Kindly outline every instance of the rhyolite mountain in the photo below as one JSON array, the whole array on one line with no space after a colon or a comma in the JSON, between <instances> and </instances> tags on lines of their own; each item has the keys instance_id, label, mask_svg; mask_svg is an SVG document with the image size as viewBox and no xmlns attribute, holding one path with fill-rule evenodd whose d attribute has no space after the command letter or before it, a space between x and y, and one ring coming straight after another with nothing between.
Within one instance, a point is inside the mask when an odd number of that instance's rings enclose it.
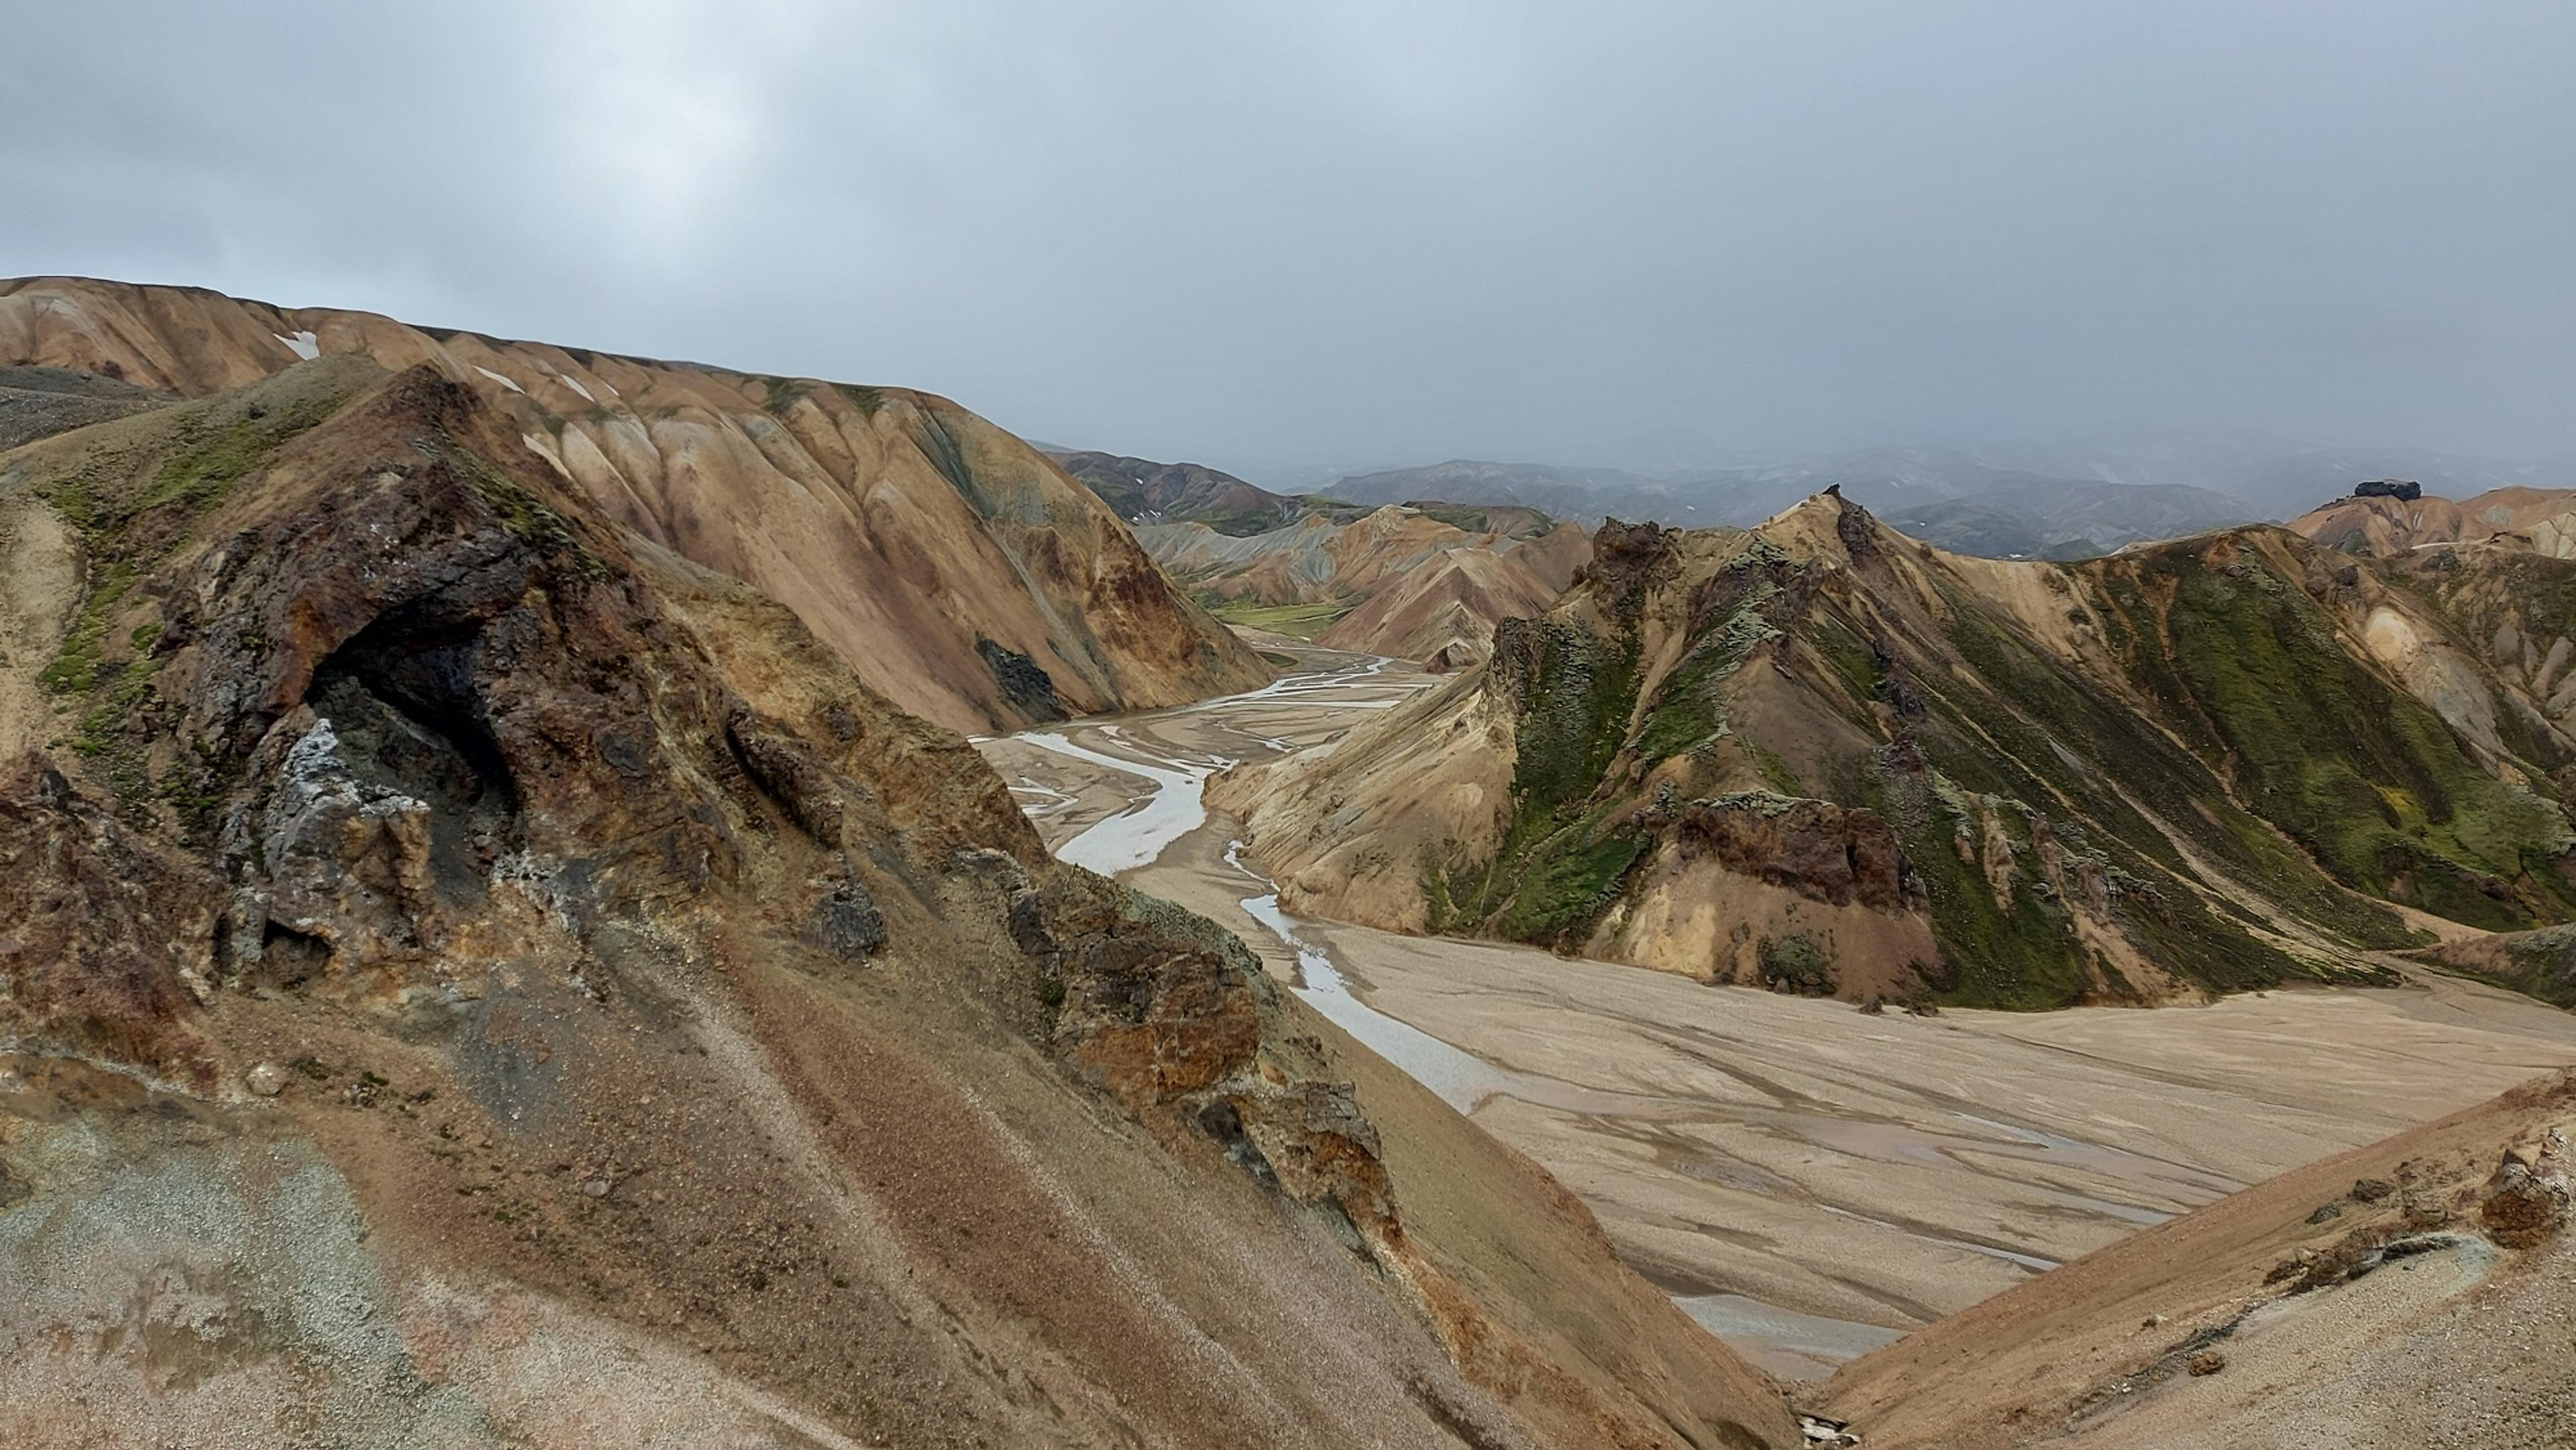
<instances>
[{"instance_id":1,"label":"rhyolite mountain","mask_svg":"<svg viewBox=\"0 0 2576 1450\"><path fill-rule=\"evenodd\" d=\"M2017 1007L2184 998L2299 979L2388 980L2382 952L2426 943L2416 912L2495 932L2540 928L2576 916L2576 840L2566 803L2576 788L2576 565L2521 550L2423 548L2380 560L2333 551L2277 527L2244 527L2070 564L1968 559L1907 538L1830 493L1746 532L1605 524L1585 576L1543 616L1504 622L1488 665L1356 732L1335 748L1219 779L1209 799L1245 817L1250 845L1293 909L1402 929L1497 936L1778 990Z\"/></svg>"},{"instance_id":2,"label":"rhyolite mountain","mask_svg":"<svg viewBox=\"0 0 2576 1450\"><path fill-rule=\"evenodd\" d=\"M1569 1194L1279 989L1234 937L1050 857L998 778L958 735L905 712L785 602L688 558L543 450L566 441L434 356L388 371L345 335L279 369L164 315L119 367L140 387L190 392L237 350L239 381L183 399L89 390L116 413L0 453L0 1346L0 1443L28 1447L205 1443L853 1446L1789 1446L1799 1435L1777 1390L1627 1269ZM888 396L884 437L958 445L938 492L962 502L1008 451L939 404ZM786 447L750 396L685 426ZM570 359L586 386L670 397L639 368ZM189 316L227 327L254 314L197 296ZM815 440L838 409L781 401ZM537 353L468 351L530 379Z\"/></svg>"},{"instance_id":3,"label":"rhyolite mountain","mask_svg":"<svg viewBox=\"0 0 2576 1450\"><path fill-rule=\"evenodd\" d=\"M786 604L874 688L907 710L959 730L984 730L1107 710L1174 704L1261 683L1263 664L1163 578L1112 512L1033 448L949 400L914 391L768 376L408 325L373 314L321 308L281 308L201 290L46 277L0 283L0 411L73 421L131 403L136 393L203 399L279 373L308 358L362 357L397 371L426 363L473 392L607 518L692 561L744 581Z\"/></svg>"},{"instance_id":4,"label":"rhyolite mountain","mask_svg":"<svg viewBox=\"0 0 2576 1450\"><path fill-rule=\"evenodd\" d=\"M2527 550L2558 559L2576 558L2576 490L2516 487L2491 490L2460 500L2421 494L2415 497L2358 494L2330 502L2289 522L2287 528L2325 547L2349 553L2390 555L2430 545L2489 544L2498 548Z\"/></svg>"},{"instance_id":5,"label":"rhyolite mountain","mask_svg":"<svg viewBox=\"0 0 2576 1450\"><path fill-rule=\"evenodd\" d=\"M1223 619L1339 647L1453 667L1484 658L1499 619L1539 611L1554 599L1589 552L1588 530L1518 505L1455 505L1417 499L1379 505L1355 505L1319 495L1281 496L1210 468L1092 452L1053 451L1048 455L1128 520L1157 563Z\"/></svg>"}]
</instances>

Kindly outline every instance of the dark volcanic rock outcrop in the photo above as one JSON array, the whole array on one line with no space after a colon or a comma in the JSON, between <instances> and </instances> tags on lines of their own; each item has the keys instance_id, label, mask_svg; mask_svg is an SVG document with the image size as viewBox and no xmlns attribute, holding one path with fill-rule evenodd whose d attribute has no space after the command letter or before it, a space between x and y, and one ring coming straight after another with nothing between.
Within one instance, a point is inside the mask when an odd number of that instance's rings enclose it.
<instances>
[{"instance_id":1,"label":"dark volcanic rock outcrop","mask_svg":"<svg viewBox=\"0 0 2576 1450\"><path fill-rule=\"evenodd\" d=\"M1688 802L1680 808L1675 825L1685 859L1704 851L1734 870L1833 905L1857 904L1880 911L1919 909L1923 904L1921 889L1912 883L1893 830L1872 810L1842 807L1827 801L1748 792Z\"/></svg>"}]
</instances>

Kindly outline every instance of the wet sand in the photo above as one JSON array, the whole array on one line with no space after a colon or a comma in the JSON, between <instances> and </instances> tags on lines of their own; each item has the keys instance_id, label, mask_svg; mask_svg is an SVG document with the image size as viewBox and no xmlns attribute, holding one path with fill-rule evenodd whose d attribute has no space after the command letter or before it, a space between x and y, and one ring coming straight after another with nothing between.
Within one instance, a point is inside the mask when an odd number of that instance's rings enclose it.
<instances>
[{"instance_id":1,"label":"wet sand","mask_svg":"<svg viewBox=\"0 0 2576 1450\"><path fill-rule=\"evenodd\" d=\"M1249 697L1050 728L1045 735L979 742L1060 853L1226 923L1327 1017L1553 1172L1591 1205L1623 1255L1713 1330L1777 1373L1812 1377L1887 1338L2234 1188L2489 1097L2507 1085L2576 1059L2576 1018L2492 989L2434 976L2409 989L2283 991L2191 1008L1868 1016L1843 1003L1791 998L1505 945L1412 937L1281 915L1267 881L1235 849L1235 822L1204 809L1198 786L1222 765L1319 745L1439 680L1400 666L1298 645L1301 672Z\"/></svg>"}]
</instances>

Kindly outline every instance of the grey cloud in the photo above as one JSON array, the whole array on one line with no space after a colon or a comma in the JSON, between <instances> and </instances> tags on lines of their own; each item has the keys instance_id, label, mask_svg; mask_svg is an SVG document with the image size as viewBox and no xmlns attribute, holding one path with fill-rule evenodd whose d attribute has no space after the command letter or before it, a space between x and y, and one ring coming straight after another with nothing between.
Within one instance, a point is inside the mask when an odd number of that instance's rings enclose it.
<instances>
[{"instance_id":1,"label":"grey cloud","mask_svg":"<svg viewBox=\"0 0 2576 1450\"><path fill-rule=\"evenodd\" d=\"M400 7L273 3L22 5L0 63L0 272L73 271L196 283L282 302L350 305L505 334L941 390L1033 436L1256 468L1281 459L1418 460L1459 453L1587 461L1635 437L1685 430L1737 453L2085 426L2238 429L2519 455L2575 446L2576 10L2563 4L1708 4L585 3Z\"/></svg>"}]
</instances>

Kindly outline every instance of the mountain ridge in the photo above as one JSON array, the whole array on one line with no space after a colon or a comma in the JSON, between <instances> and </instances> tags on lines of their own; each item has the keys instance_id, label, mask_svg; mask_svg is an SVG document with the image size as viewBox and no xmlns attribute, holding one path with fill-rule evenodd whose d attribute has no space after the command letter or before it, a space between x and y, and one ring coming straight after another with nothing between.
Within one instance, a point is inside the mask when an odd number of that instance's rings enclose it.
<instances>
[{"instance_id":1,"label":"mountain ridge","mask_svg":"<svg viewBox=\"0 0 2576 1450\"><path fill-rule=\"evenodd\" d=\"M1114 514L1029 446L951 402L927 393L773 377L412 327L370 313L278 308L204 291L66 279L0 281L0 362L61 367L189 397L211 396L319 357L359 354L397 370L426 361L518 420L531 446L629 528L785 601L905 708L969 732L1070 713L1171 703L1255 685L1267 676L1258 659L1165 581Z\"/></svg>"},{"instance_id":2,"label":"mountain ridge","mask_svg":"<svg viewBox=\"0 0 2576 1450\"><path fill-rule=\"evenodd\" d=\"M1205 465L1187 462L1169 463L1090 450L1045 450L1049 457L1130 523L1198 522L1228 534L1249 534L1280 526L1327 501L1281 495Z\"/></svg>"},{"instance_id":3,"label":"mountain ridge","mask_svg":"<svg viewBox=\"0 0 2576 1450\"><path fill-rule=\"evenodd\" d=\"M2293 979L2394 980L2378 953L2419 940L2402 912L2429 909L2486 931L2561 922L2576 905L2565 797L2576 749L2558 693L2556 632L2576 624L2576 571L2532 557L2499 572L2416 558L2365 571L2277 527L2226 531L2069 566L1950 556L1897 534L1851 502L1825 494L1749 532L1604 525L1587 575L1543 617L1503 625L1492 664L1317 755L1218 780L1210 799L1246 818L1248 844L1298 910L1402 929L1498 935L1712 978L1852 996L2008 1005L2184 999Z\"/></svg>"}]
</instances>

